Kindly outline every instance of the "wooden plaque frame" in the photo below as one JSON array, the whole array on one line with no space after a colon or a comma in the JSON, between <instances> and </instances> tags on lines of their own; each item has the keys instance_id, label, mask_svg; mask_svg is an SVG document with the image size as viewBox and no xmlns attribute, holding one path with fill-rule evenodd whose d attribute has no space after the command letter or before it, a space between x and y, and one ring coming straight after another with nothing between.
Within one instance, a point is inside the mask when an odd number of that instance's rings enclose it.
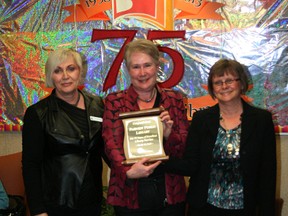
<instances>
[{"instance_id":1,"label":"wooden plaque frame","mask_svg":"<svg viewBox=\"0 0 288 216\"><path fill-rule=\"evenodd\" d=\"M150 158L149 162L152 162L160 160L168 160L169 156L165 155L163 144L163 126L159 114L165 109L161 107L160 108L156 108L130 112L120 113L119 116L122 119L124 128L124 139L123 146L126 159L121 164L130 165L135 163L143 158Z\"/></svg>"}]
</instances>

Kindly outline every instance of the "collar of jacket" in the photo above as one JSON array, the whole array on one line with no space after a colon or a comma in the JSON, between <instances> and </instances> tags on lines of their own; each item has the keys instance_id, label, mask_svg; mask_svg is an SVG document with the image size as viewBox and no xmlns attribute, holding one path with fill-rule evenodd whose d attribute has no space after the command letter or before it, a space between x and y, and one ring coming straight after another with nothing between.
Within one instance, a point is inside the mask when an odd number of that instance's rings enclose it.
<instances>
[{"instance_id":1,"label":"collar of jacket","mask_svg":"<svg viewBox=\"0 0 288 216\"><path fill-rule=\"evenodd\" d=\"M102 122L95 121L91 120L91 117L97 117L101 119L102 119L104 110L104 105L102 99L99 97L86 94L85 92L78 89L79 92L83 95L84 99L85 106L87 119L89 127L89 138L91 139L100 131L98 130L102 130ZM57 101L55 90L54 88L51 93L48 97L48 103L49 109L54 112L59 112L59 107Z\"/></svg>"},{"instance_id":2,"label":"collar of jacket","mask_svg":"<svg viewBox=\"0 0 288 216\"><path fill-rule=\"evenodd\" d=\"M242 99L241 98L243 109L243 110L241 122L241 145L244 146L246 142L244 141L254 132L253 128L255 128L256 120L257 115L256 114L257 112L255 108L246 102ZM207 116L207 121L210 121L211 124L208 124L208 126L213 134L213 135L216 139L217 135L219 126L219 120L220 112L219 105L217 102L217 104L211 107L208 112L209 112Z\"/></svg>"}]
</instances>

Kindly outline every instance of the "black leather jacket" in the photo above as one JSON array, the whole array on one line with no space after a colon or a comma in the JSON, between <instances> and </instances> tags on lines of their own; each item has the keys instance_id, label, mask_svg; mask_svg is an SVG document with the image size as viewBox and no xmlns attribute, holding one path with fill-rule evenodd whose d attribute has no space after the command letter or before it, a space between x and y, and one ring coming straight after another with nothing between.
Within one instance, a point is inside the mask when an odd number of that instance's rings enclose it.
<instances>
[{"instance_id":1,"label":"black leather jacket","mask_svg":"<svg viewBox=\"0 0 288 216\"><path fill-rule=\"evenodd\" d=\"M46 207L63 205L74 208L84 206L77 206L77 200L79 196L81 187L85 176L91 176L84 179L91 181L85 184L92 186L89 190L89 195L85 194L86 198L91 194L91 199L101 202L102 196L102 165L101 154L103 154L103 141L101 135L102 125L103 103L101 98L96 96L92 96L82 91L84 97L88 123L89 127L89 143L85 142L84 136L81 131L63 110L58 105L54 90L51 95L32 106L27 109L26 115L30 115L28 110L35 109L41 123L44 136L44 141L42 165L42 178L43 198ZM25 165L25 158L23 155L23 161L24 181L25 179L25 168L28 174L29 165ZM24 122L23 134L25 132L25 120ZM23 140L23 147L26 145Z\"/></svg>"}]
</instances>

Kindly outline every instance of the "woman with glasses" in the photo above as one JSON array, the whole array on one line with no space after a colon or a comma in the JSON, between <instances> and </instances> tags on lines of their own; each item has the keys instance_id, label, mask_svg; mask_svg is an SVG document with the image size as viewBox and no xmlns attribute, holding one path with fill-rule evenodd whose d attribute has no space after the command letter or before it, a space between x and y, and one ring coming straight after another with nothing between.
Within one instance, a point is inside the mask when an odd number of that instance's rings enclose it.
<instances>
[{"instance_id":1,"label":"woman with glasses","mask_svg":"<svg viewBox=\"0 0 288 216\"><path fill-rule=\"evenodd\" d=\"M168 171L190 177L187 199L189 207L187 215L197 216L274 216L276 173L276 144L274 130L271 113L265 110L257 108L246 102L240 97L248 90L248 78L246 72L241 64L234 60L221 59L211 67L208 79L208 90L213 99L217 99L218 103L210 108L196 112L193 117L188 133L185 152L182 160L176 159L171 159L165 164Z\"/></svg>"}]
</instances>

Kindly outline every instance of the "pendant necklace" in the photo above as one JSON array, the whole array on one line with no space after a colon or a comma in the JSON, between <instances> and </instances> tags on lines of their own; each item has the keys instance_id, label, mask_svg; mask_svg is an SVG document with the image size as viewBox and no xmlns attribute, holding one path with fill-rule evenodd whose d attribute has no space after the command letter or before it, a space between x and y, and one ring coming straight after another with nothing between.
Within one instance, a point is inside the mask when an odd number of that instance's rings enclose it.
<instances>
[{"instance_id":1,"label":"pendant necklace","mask_svg":"<svg viewBox=\"0 0 288 216\"><path fill-rule=\"evenodd\" d=\"M151 102L154 97L156 93L156 89L154 88L152 93L151 94L150 98L145 100L146 99L141 99L139 96L136 98L143 102L147 103Z\"/></svg>"},{"instance_id":2,"label":"pendant necklace","mask_svg":"<svg viewBox=\"0 0 288 216\"><path fill-rule=\"evenodd\" d=\"M226 147L227 147L227 151L228 155L232 156L233 150L235 150L235 155L238 156L240 151L240 140L235 140L236 142L236 144L234 148L233 145L231 141L231 135L233 135L233 130L228 130L226 126L225 121L222 115L222 113L220 113L220 115L219 119L222 123L223 127L224 125L224 129L226 132L226 137L229 139L228 143ZM235 133L237 133L239 136L239 129L241 134L241 128L239 128L239 126L234 130L236 130ZM241 116L240 118L240 123L241 121Z\"/></svg>"}]
</instances>

